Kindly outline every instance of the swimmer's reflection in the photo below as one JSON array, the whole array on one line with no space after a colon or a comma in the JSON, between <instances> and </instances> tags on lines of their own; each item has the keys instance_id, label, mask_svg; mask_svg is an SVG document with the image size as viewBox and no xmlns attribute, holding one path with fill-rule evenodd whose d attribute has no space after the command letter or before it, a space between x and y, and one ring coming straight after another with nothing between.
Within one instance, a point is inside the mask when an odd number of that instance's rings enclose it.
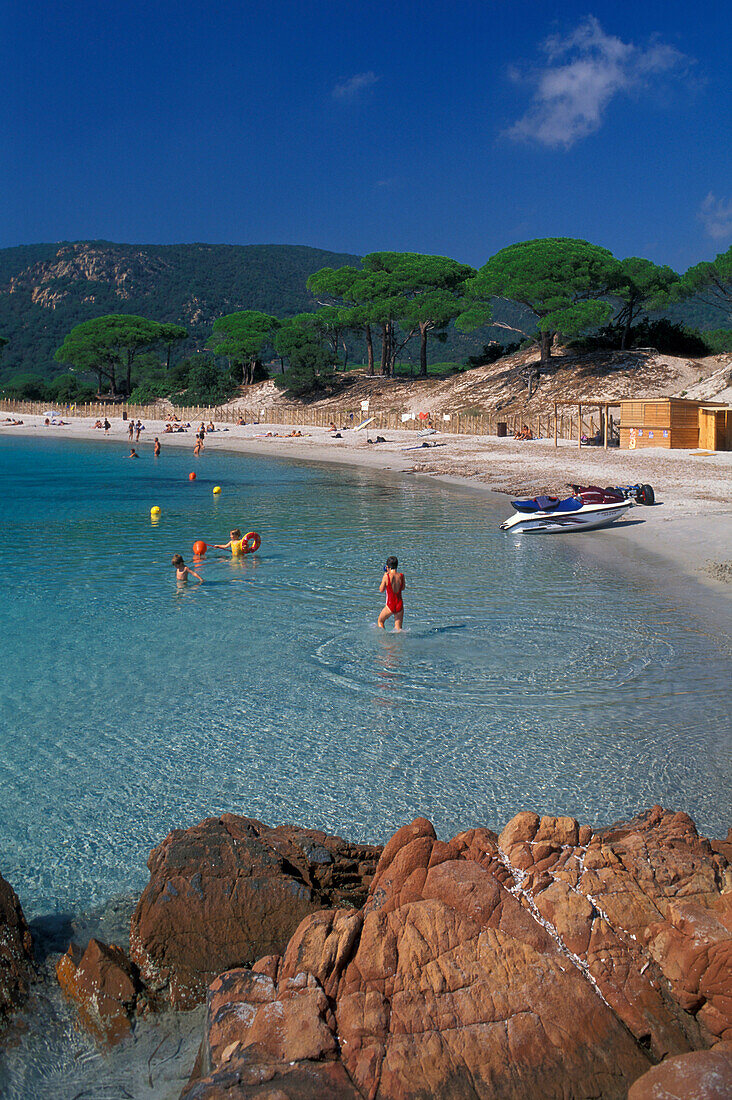
<instances>
[{"instance_id":1,"label":"swimmer's reflection","mask_svg":"<svg viewBox=\"0 0 732 1100\"><path fill-rule=\"evenodd\" d=\"M400 672L404 657L404 649L402 645L394 642L391 635L386 635L383 640L377 659L377 676L378 680L376 700L380 706L391 708L396 706L401 701L394 695L400 678Z\"/></svg>"},{"instance_id":2,"label":"swimmer's reflection","mask_svg":"<svg viewBox=\"0 0 732 1100\"><path fill-rule=\"evenodd\" d=\"M259 557L255 554L247 555L234 555L227 559L232 573L247 573L260 567L261 563Z\"/></svg>"}]
</instances>

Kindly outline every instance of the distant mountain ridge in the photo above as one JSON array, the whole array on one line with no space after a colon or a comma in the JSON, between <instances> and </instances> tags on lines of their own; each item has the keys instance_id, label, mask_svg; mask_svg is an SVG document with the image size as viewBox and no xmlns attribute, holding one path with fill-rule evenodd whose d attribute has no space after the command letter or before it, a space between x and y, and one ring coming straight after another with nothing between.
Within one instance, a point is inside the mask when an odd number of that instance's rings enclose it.
<instances>
[{"instance_id":1,"label":"distant mountain ridge","mask_svg":"<svg viewBox=\"0 0 732 1100\"><path fill-rule=\"evenodd\" d=\"M286 317L315 307L305 285L309 275L323 266L338 267L361 262L358 256L302 246L272 245L127 245L102 240L22 246L0 250L0 334L9 340L0 362L3 376L29 371L47 376L59 369L52 356L76 323L107 313L129 313L184 325L191 332L191 346L201 346L210 334L212 322L220 315L241 309L256 309Z\"/></svg>"}]
</instances>

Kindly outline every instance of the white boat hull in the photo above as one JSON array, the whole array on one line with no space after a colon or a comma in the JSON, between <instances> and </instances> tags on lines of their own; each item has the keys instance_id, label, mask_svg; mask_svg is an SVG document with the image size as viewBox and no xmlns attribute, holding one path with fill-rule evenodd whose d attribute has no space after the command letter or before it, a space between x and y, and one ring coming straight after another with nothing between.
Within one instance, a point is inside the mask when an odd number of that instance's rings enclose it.
<instances>
[{"instance_id":1,"label":"white boat hull","mask_svg":"<svg viewBox=\"0 0 732 1100\"><path fill-rule=\"evenodd\" d=\"M517 512L501 525L501 530L517 533L554 533L564 531L587 530L605 527L613 523L634 504L631 500L610 504L588 504L572 512Z\"/></svg>"}]
</instances>

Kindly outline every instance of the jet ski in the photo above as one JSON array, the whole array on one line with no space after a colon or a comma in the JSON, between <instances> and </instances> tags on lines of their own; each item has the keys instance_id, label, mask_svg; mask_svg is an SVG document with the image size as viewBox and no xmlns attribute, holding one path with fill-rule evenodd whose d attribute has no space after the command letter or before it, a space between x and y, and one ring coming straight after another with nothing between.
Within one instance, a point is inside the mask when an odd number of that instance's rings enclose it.
<instances>
[{"instance_id":1,"label":"jet ski","mask_svg":"<svg viewBox=\"0 0 732 1100\"><path fill-rule=\"evenodd\" d=\"M511 501L516 513L501 524L501 530L517 533L566 531L595 529L607 526L612 523L633 506L633 501L614 489L603 489L596 486L574 486L574 495L563 499L551 496L539 496L530 500Z\"/></svg>"}]
</instances>

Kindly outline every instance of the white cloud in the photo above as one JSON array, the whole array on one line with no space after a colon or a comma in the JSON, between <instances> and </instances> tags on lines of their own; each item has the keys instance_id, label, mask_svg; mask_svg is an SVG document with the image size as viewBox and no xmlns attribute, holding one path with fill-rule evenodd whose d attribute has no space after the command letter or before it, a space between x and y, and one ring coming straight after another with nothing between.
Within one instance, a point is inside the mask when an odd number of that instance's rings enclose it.
<instances>
[{"instance_id":1,"label":"white cloud","mask_svg":"<svg viewBox=\"0 0 732 1100\"><path fill-rule=\"evenodd\" d=\"M353 100L361 93L376 83L381 78L372 71L355 74L346 80L336 84L332 91L333 98L341 100Z\"/></svg>"},{"instance_id":2,"label":"white cloud","mask_svg":"<svg viewBox=\"0 0 732 1100\"><path fill-rule=\"evenodd\" d=\"M605 33L595 16L589 16L568 36L552 35L541 46L548 60L545 68L524 73L512 66L511 75L515 80L527 79L536 86L530 108L507 132L508 136L519 141L536 142L549 147L569 148L578 141L599 129L608 105L615 96L641 89L663 74L678 73L689 64L689 59L673 47L656 41L643 48Z\"/></svg>"},{"instance_id":3,"label":"white cloud","mask_svg":"<svg viewBox=\"0 0 732 1100\"><path fill-rule=\"evenodd\" d=\"M703 201L699 210L698 216L702 223L708 236L716 240L732 237L732 200L719 199L710 191Z\"/></svg>"}]
</instances>

